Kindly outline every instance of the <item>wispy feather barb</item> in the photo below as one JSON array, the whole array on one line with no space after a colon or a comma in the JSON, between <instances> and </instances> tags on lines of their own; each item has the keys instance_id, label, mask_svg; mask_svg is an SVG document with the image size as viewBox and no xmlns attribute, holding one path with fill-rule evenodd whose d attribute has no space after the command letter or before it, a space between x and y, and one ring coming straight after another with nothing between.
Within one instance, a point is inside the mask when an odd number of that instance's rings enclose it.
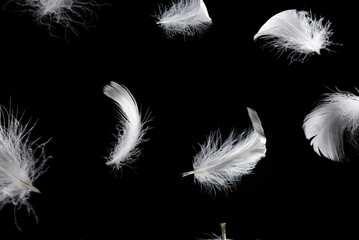
<instances>
[{"instance_id":1,"label":"wispy feather barb","mask_svg":"<svg viewBox=\"0 0 359 240\"><path fill-rule=\"evenodd\" d=\"M18 7L16 8L21 11L30 12L35 18L37 22L48 27L51 32L54 26L52 25L55 23L62 26L67 30L70 29L73 33L77 34L77 30L75 29L74 25L80 26L84 26L88 20L94 16L94 14L90 7L98 5L92 0L9 0L8 5L11 3L15 3Z\"/></svg>"},{"instance_id":2,"label":"wispy feather barb","mask_svg":"<svg viewBox=\"0 0 359 240\"><path fill-rule=\"evenodd\" d=\"M141 119L141 115L138 108L137 104L134 98L127 88L114 82L112 82L104 87L104 94L109 97L116 102L120 113L120 121L119 126L118 141L108 160L107 165L114 165L118 169L123 166L131 163L136 160L136 158L140 152L138 148L137 148L140 143L144 141L144 135L146 131L143 127L144 124Z\"/></svg>"},{"instance_id":3,"label":"wispy feather barb","mask_svg":"<svg viewBox=\"0 0 359 240\"><path fill-rule=\"evenodd\" d=\"M359 123L359 96L353 94L349 92L339 91L331 94L326 94L326 98L320 101L316 108L307 115L304 120L303 127L304 132L307 139L310 140L314 150L318 155L322 155L327 158L338 162L344 158L343 140L344 132L348 132L349 137L349 141L352 145L357 146L357 138Z\"/></svg>"},{"instance_id":4,"label":"wispy feather barb","mask_svg":"<svg viewBox=\"0 0 359 240\"><path fill-rule=\"evenodd\" d=\"M328 39L333 33L330 27L331 24L328 20L326 24L323 24L323 18L317 20L309 13L305 11L287 10L277 14L272 17L259 29L258 33L254 36L254 40L261 38L268 40L267 46L277 49L280 54L287 51L289 52L288 58L289 58L291 62L296 61L303 61L312 54L315 53L320 54L321 49L328 49L327 47L333 43Z\"/></svg>"},{"instance_id":5,"label":"wispy feather barb","mask_svg":"<svg viewBox=\"0 0 359 240\"><path fill-rule=\"evenodd\" d=\"M36 146L34 142L29 141L28 136L32 129L32 127L28 127L28 123L24 126L10 113L9 113L2 107L0 107L0 209L6 204L11 203L16 206L20 206L25 205L29 211L33 212L32 208L28 200L31 192L41 193L37 188L33 186L34 181L45 171L44 166L46 159L44 153L44 144ZM39 157L34 157L36 153Z\"/></svg>"},{"instance_id":6,"label":"wispy feather barb","mask_svg":"<svg viewBox=\"0 0 359 240\"><path fill-rule=\"evenodd\" d=\"M165 31L168 37L171 37L177 34L181 34L186 36L190 36L201 33L207 29L211 25L212 21L208 13L207 8L203 1L204 0L178 0L178 2L173 4L170 8L162 9L157 16L158 20L157 24L159 24Z\"/></svg>"},{"instance_id":7,"label":"wispy feather barb","mask_svg":"<svg viewBox=\"0 0 359 240\"><path fill-rule=\"evenodd\" d=\"M201 150L195 157L193 164L194 171L183 173L182 176L193 174L196 181L209 192L214 192L217 190L228 190L231 186L235 185L236 181L242 176L251 172L261 158L265 156L266 150L266 140L260 120L255 110L247 108L250 119L252 123L253 129L238 136L237 136L232 132L228 138L221 145L220 141L221 135L211 134L208 139L207 143L201 146Z\"/></svg>"}]
</instances>

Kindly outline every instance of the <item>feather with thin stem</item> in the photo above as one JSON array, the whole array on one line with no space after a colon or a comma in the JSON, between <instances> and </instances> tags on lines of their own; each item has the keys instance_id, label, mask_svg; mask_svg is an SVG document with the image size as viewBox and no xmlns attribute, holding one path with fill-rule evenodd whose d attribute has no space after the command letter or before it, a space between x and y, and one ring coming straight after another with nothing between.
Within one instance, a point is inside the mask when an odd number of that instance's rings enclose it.
<instances>
[{"instance_id":1,"label":"feather with thin stem","mask_svg":"<svg viewBox=\"0 0 359 240\"><path fill-rule=\"evenodd\" d=\"M331 23L328 20L324 25L323 22L324 18L316 19L309 13L305 11L298 11L293 9L291 10L287 10L279 13L270 18L259 30L254 36L254 40L261 38L269 41L266 45L278 50L280 54L288 51L289 53L288 57L291 62L296 61L303 61L308 57L314 53L320 55L320 51L324 49L328 50L328 47L333 43L328 39L333 33L330 27Z\"/></svg>"},{"instance_id":2,"label":"feather with thin stem","mask_svg":"<svg viewBox=\"0 0 359 240\"><path fill-rule=\"evenodd\" d=\"M29 135L33 128L28 126L28 124L23 125L10 113L0 106L0 209L9 203L19 207L23 205L27 207L28 211L34 213L33 209L28 201L31 192L40 193L40 192L37 188L33 186L34 181L45 171L44 166L47 159L44 154L44 144L37 145L36 141L32 143L29 139Z\"/></svg>"},{"instance_id":3,"label":"feather with thin stem","mask_svg":"<svg viewBox=\"0 0 359 240\"><path fill-rule=\"evenodd\" d=\"M322 155L331 160L340 161L345 157L343 145L344 138L344 133L347 132L349 137L349 142L354 146L358 146L358 142L357 138L359 127L359 96L353 94L349 92L340 91L329 94L326 94L324 99L320 101L318 105L304 118L303 129L306 137L310 142L314 150L318 155Z\"/></svg>"},{"instance_id":4,"label":"feather with thin stem","mask_svg":"<svg viewBox=\"0 0 359 240\"><path fill-rule=\"evenodd\" d=\"M253 128L251 131L242 133L241 135L237 136L232 132L228 138L221 144L220 141L220 134L211 134L208 139L206 144L201 146L201 150L195 157L193 164L194 170L182 174L182 176L193 174L195 179L203 188L209 192L215 192L219 190L227 191L230 187L235 185L237 180L241 178L241 176L251 173L254 168L260 159L264 157L266 152L266 140L260 120L255 110L247 108L249 116L251 120Z\"/></svg>"},{"instance_id":5,"label":"feather with thin stem","mask_svg":"<svg viewBox=\"0 0 359 240\"><path fill-rule=\"evenodd\" d=\"M203 0L178 0L178 2L174 3L170 8L162 9L157 16L158 20L157 22L165 31L168 37L172 37L177 34L181 34L185 36L192 36L196 34L200 34L203 32L211 25L212 21L208 13L207 8Z\"/></svg>"},{"instance_id":6,"label":"feather with thin stem","mask_svg":"<svg viewBox=\"0 0 359 240\"><path fill-rule=\"evenodd\" d=\"M141 119L141 115L138 108L137 104L132 94L128 90L127 88L121 85L114 82L112 82L104 87L104 94L113 100L114 100L117 105L120 115L119 131L118 135L118 139L117 143L108 160L106 164L115 166L118 169L124 165L128 165L135 161L140 152L138 145L144 141L144 136L146 131L143 127L145 123Z\"/></svg>"}]
</instances>

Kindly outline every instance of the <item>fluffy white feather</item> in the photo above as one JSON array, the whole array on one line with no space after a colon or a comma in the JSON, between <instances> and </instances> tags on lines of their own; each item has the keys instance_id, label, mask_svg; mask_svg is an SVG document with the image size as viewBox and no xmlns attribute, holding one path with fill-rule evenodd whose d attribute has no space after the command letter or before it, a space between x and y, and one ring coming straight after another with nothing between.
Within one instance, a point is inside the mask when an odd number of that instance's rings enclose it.
<instances>
[{"instance_id":1,"label":"fluffy white feather","mask_svg":"<svg viewBox=\"0 0 359 240\"><path fill-rule=\"evenodd\" d=\"M118 107L121 116L120 117L118 142L115 147L111 154L107 163L107 165L114 165L117 169L122 167L124 165L129 164L136 160L139 153L138 145L144 141L144 135L146 131L143 127L144 124L141 120L141 115L138 108L137 104L134 98L130 92L125 87L114 82L112 82L104 87L104 94L109 97L115 101Z\"/></svg>"},{"instance_id":2,"label":"fluffy white feather","mask_svg":"<svg viewBox=\"0 0 359 240\"><path fill-rule=\"evenodd\" d=\"M69 29L76 34L77 30L75 29L74 25L83 26L87 23L85 22L94 15L93 11L91 10L91 6L96 6L94 0L10 0L9 3L13 2L20 7L16 7L22 11L31 12L39 23L48 27L50 31L53 30L53 23L63 26L66 30Z\"/></svg>"},{"instance_id":3,"label":"fluffy white feather","mask_svg":"<svg viewBox=\"0 0 359 240\"><path fill-rule=\"evenodd\" d=\"M280 54L287 51L290 52L288 57L292 61L303 61L313 53L320 54L321 49L325 49L333 43L329 39L333 32L329 29L331 24L328 20L326 24L323 24L323 18L317 20L309 13L305 11L287 10L277 14L272 17L259 29L258 33L254 37L254 41L261 37L269 41L267 45L277 49Z\"/></svg>"},{"instance_id":4,"label":"fluffy white feather","mask_svg":"<svg viewBox=\"0 0 359 240\"><path fill-rule=\"evenodd\" d=\"M347 131L350 137L349 142L357 146L357 143L355 137L358 132L359 122L359 96L353 94L349 92L340 91L330 94L326 94L326 97L317 105L315 109L306 116L304 120L303 128L306 138L310 140L315 152L319 155L322 155L327 158L336 161L342 160L344 156L343 141L344 132Z\"/></svg>"},{"instance_id":5,"label":"fluffy white feather","mask_svg":"<svg viewBox=\"0 0 359 240\"><path fill-rule=\"evenodd\" d=\"M33 212L32 208L28 200L31 192L41 193L37 188L33 186L34 181L44 172L44 165L46 161L43 148L44 144L35 147L35 142L30 142L28 136L32 129L33 128L28 128L27 123L24 127L20 123L13 115L1 107L0 108L0 210L5 204L11 203L16 206L26 206L29 212ZM34 156L38 154L38 158Z\"/></svg>"},{"instance_id":6,"label":"fluffy white feather","mask_svg":"<svg viewBox=\"0 0 359 240\"><path fill-rule=\"evenodd\" d=\"M211 134L208 139L207 143L201 146L201 150L195 157L193 164L194 171L183 173L182 176L186 176L193 173L195 179L203 188L209 192L214 192L217 190L226 190L233 186L240 177L251 172L261 158L265 156L266 150L266 140L260 120L255 110L247 108L253 127L251 131L242 133L241 135L237 136L232 132L228 138L224 143L220 143L221 135Z\"/></svg>"},{"instance_id":7,"label":"fluffy white feather","mask_svg":"<svg viewBox=\"0 0 359 240\"><path fill-rule=\"evenodd\" d=\"M208 13L207 8L203 0L178 0L178 2L173 4L170 8L161 10L157 17L158 21L157 23L166 31L167 36L171 37L177 34L188 35L200 34L204 31L211 25L212 21Z\"/></svg>"}]
</instances>

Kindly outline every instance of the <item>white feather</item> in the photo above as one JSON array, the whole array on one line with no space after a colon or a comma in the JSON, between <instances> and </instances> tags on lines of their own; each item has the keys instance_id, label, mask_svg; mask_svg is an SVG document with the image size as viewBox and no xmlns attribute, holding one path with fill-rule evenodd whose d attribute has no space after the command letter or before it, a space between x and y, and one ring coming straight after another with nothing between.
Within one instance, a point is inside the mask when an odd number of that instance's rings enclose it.
<instances>
[{"instance_id":1,"label":"white feather","mask_svg":"<svg viewBox=\"0 0 359 240\"><path fill-rule=\"evenodd\" d=\"M53 23L63 26L66 30L69 29L73 31L76 35L77 31L73 25L85 25L86 21L94 15L93 11L91 10L91 6L96 6L97 4L92 0L11 0L8 2L13 2L23 11L31 12L35 18L39 23L48 27L50 31L53 30Z\"/></svg>"},{"instance_id":2,"label":"white feather","mask_svg":"<svg viewBox=\"0 0 359 240\"><path fill-rule=\"evenodd\" d=\"M170 8L161 10L157 17L159 21L156 23L160 25L166 32L167 36L171 37L176 34L189 35L199 34L204 31L211 25L212 21L208 13L207 8L203 0L178 0L178 2L173 4Z\"/></svg>"},{"instance_id":3,"label":"white feather","mask_svg":"<svg viewBox=\"0 0 359 240\"><path fill-rule=\"evenodd\" d=\"M31 192L41 193L38 189L33 186L34 181L45 171L44 166L46 159L44 156L44 144L35 147L35 142L30 142L27 137L33 128L27 128L27 123L24 127L20 123L13 115L1 107L0 108L0 210L6 204L11 203L16 206L20 206L25 205L29 212L33 210L28 200ZM39 150L40 152L36 158L35 156Z\"/></svg>"},{"instance_id":4,"label":"white feather","mask_svg":"<svg viewBox=\"0 0 359 240\"><path fill-rule=\"evenodd\" d=\"M317 20L311 16L311 14L305 11L287 10L277 14L272 17L259 29L258 33L254 37L254 41L261 37L269 41L268 45L278 50L280 54L288 50L290 53L288 57L293 61L303 61L313 53L320 54L321 49L327 49L328 46L332 44L329 38L333 33L330 29L331 22L327 21L323 26L323 17Z\"/></svg>"},{"instance_id":5,"label":"white feather","mask_svg":"<svg viewBox=\"0 0 359 240\"><path fill-rule=\"evenodd\" d=\"M351 144L357 145L355 137L358 132L359 122L359 97L349 92L340 91L330 94L326 94L327 97L322 100L315 109L306 116L304 122L303 127L306 138L310 140L315 152L319 155L322 155L327 158L335 161L339 161L344 158L343 141L343 136L345 131L349 133Z\"/></svg>"},{"instance_id":6,"label":"white feather","mask_svg":"<svg viewBox=\"0 0 359 240\"><path fill-rule=\"evenodd\" d=\"M226 190L233 186L238 179L242 176L250 173L260 159L265 156L266 150L266 140L262 126L257 114L254 110L247 108L249 116L253 125L253 129L238 136L235 136L233 132L230 135L226 141L220 145L220 135L211 134L208 139L206 144L201 146L201 150L195 157L193 164L194 171L183 173L182 176L186 176L193 173L195 180L209 192L214 192L217 190Z\"/></svg>"},{"instance_id":7,"label":"white feather","mask_svg":"<svg viewBox=\"0 0 359 240\"><path fill-rule=\"evenodd\" d=\"M143 129L144 124L141 120L141 116L136 102L134 98L130 92L125 87L114 82L112 82L104 87L104 94L109 97L115 101L118 107L121 117L120 117L118 141L108 160L107 165L114 165L117 169L124 165L129 164L136 160L136 158L140 152L137 147L140 143L144 141L143 137L147 129Z\"/></svg>"}]
</instances>

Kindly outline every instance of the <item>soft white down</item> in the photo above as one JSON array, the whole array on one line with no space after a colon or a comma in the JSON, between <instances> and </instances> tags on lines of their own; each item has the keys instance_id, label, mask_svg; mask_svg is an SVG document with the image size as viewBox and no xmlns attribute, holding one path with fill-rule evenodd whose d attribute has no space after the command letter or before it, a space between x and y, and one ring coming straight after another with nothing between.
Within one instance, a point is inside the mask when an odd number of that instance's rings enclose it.
<instances>
[{"instance_id":1,"label":"soft white down","mask_svg":"<svg viewBox=\"0 0 359 240\"><path fill-rule=\"evenodd\" d=\"M97 5L94 0L9 0L9 3L13 3L17 5L15 9L26 12L30 12L34 17L38 23L47 27L51 33L56 29L55 25L64 28L65 31L69 30L76 34L78 33L77 27L86 27L88 20L93 20L94 13L91 8Z\"/></svg>"}]
</instances>

